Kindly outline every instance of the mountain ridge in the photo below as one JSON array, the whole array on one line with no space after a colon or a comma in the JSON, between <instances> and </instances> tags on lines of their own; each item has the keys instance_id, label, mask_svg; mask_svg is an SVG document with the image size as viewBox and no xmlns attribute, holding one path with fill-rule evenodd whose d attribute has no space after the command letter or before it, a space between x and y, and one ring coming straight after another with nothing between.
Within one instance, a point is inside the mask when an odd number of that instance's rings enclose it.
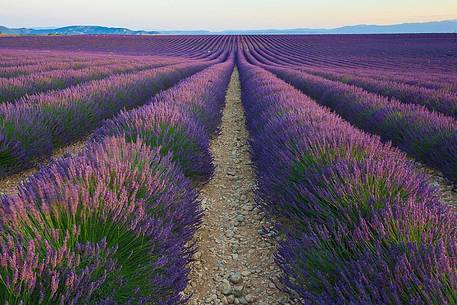
<instances>
[{"instance_id":1,"label":"mountain ridge","mask_svg":"<svg viewBox=\"0 0 457 305\"><path fill-rule=\"evenodd\" d=\"M105 34L120 35L149 35L160 34L156 31L132 30L127 28L117 27L91 26L76 25L68 26L56 28L42 28L38 29L34 28L8 28L0 25L0 30L3 34L18 35L95 35L99 34L101 35Z\"/></svg>"},{"instance_id":2,"label":"mountain ridge","mask_svg":"<svg viewBox=\"0 0 457 305\"><path fill-rule=\"evenodd\" d=\"M180 34L195 35L226 34L398 34L421 33L457 33L457 19L425 22L404 23L388 25L378 25L364 24L345 26L330 29L318 28L301 28L279 29L238 30L210 31L206 30L131 30L127 28L117 27L93 26L77 25L54 28L11 28L0 26L0 32L4 34L17 35L116 35L176 35Z\"/></svg>"}]
</instances>

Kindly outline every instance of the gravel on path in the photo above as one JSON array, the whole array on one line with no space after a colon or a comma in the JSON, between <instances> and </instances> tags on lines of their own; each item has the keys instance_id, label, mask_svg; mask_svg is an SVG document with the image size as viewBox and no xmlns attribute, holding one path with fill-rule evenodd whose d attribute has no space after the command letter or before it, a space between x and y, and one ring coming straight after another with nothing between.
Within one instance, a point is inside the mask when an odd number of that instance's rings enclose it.
<instances>
[{"instance_id":1,"label":"gravel on path","mask_svg":"<svg viewBox=\"0 0 457 305\"><path fill-rule=\"evenodd\" d=\"M275 244L272 237L273 233L269 233L268 224L254 202L255 174L250 158L248 142L249 136L245 126L245 118L241 100L240 85L238 71L233 72L226 97L226 106L224 111L219 135L211 141L211 151L216 167L215 175L200 191L200 198L204 211L203 223L196 235L195 240L198 250L191 265L190 280L185 294L190 297L189 305L212 304L257 304L267 305L280 303L289 304L288 296L279 289L280 285L278 279L280 271L274 261Z\"/></svg>"}]
</instances>

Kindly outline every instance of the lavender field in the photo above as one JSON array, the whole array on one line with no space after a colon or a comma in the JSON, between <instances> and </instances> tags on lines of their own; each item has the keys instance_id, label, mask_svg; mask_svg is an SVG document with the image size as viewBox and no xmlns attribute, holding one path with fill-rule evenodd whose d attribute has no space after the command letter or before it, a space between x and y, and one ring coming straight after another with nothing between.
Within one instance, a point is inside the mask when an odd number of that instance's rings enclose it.
<instances>
[{"instance_id":1,"label":"lavender field","mask_svg":"<svg viewBox=\"0 0 457 305\"><path fill-rule=\"evenodd\" d=\"M372 304L457 305L457 42L453 34L406 34L402 35L270 35L140 36L104 35L0 37L0 304L253 304L368 305Z\"/></svg>"}]
</instances>

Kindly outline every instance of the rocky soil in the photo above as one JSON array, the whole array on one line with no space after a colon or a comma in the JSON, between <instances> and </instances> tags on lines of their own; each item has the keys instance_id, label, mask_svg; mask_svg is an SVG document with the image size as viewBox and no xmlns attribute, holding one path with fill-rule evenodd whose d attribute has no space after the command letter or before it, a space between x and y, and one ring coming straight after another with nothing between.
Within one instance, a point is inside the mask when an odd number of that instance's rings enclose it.
<instances>
[{"instance_id":1,"label":"rocky soil","mask_svg":"<svg viewBox=\"0 0 457 305\"><path fill-rule=\"evenodd\" d=\"M260 304L267 305L280 303L291 304L286 295L278 289L280 285L277 278L280 272L273 260L275 247L268 229L269 225L264 218L262 212L254 205L255 176L250 157L248 143L249 136L245 126L244 112L241 104L240 87L238 73L235 69L229 86L226 99L227 103L223 115L220 135L212 139L211 150L216 166L215 175L209 183L201 188L200 197L205 213L201 227L195 238L198 251L191 266L190 283L185 293L191 297L189 304L193 305L208 304Z\"/></svg>"}]
</instances>

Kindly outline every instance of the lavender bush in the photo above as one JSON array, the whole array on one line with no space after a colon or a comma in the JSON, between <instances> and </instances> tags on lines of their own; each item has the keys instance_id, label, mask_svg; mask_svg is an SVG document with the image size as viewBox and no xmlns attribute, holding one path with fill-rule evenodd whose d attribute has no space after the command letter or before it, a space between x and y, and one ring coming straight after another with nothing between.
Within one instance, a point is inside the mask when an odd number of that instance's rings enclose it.
<instances>
[{"instance_id":1,"label":"lavender bush","mask_svg":"<svg viewBox=\"0 0 457 305\"><path fill-rule=\"evenodd\" d=\"M5 257L0 268L1 282L4 286L2 300L10 300L10 303L31 302L38 297L53 303L75 303L111 301L119 304L130 303L153 303L168 304L180 299L178 292L185 288L186 266L193 249L186 246L198 223L201 213L191 186L171 159L141 142L128 143L122 138L108 138L101 143L89 145L79 156L61 159L33 176L22 186L17 196L3 198L2 211L2 255ZM28 268L23 272L19 273L20 268ZM7 258L14 254L14 260Z\"/></svg>"}]
</instances>

